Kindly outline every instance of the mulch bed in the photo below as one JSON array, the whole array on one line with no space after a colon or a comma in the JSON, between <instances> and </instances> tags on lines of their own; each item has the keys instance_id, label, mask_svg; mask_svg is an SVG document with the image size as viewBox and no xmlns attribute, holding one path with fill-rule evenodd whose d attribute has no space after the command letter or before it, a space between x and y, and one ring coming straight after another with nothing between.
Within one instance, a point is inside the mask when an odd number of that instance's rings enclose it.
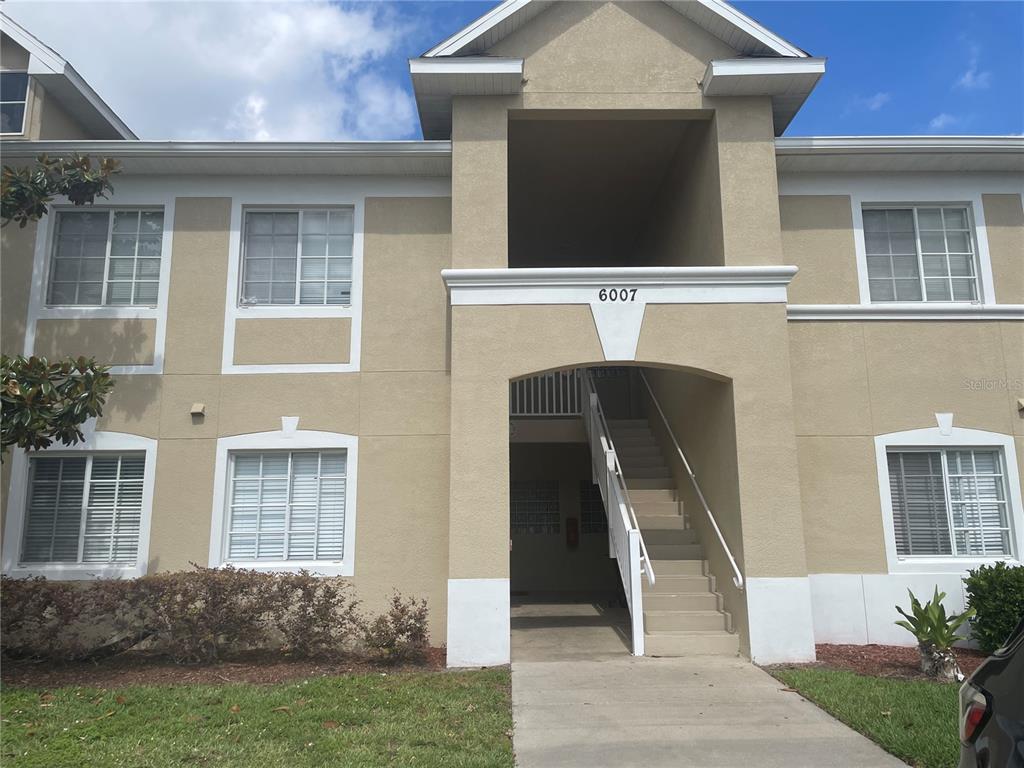
<instances>
[{"instance_id":1,"label":"mulch bed","mask_svg":"<svg viewBox=\"0 0 1024 768\"><path fill-rule=\"evenodd\" d=\"M252 652L235 655L231 659L208 665L178 665L164 657L140 652L131 652L98 662L63 663L4 660L0 669L0 679L3 685L45 689L72 686L99 688L117 688L135 685L180 685L237 683L274 684L293 680L342 675L442 671L446 665L446 652L444 648L429 648L425 662L418 664L385 664L355 657L332 661L321 661L290 659L274 652Z\"/></svg>"},{"instance_id":2,"label":"mulch bed","mask_svg":"<svg viewBox=\"0 0 1024 768\"><path fill-rule=\"evenodd\" d=\"M849 670L860 674L879 677L926 680L931 679L921 672L919 654L916 646L906 647L871 644L863 645L818 644L816 648L817 662L809 666L816 666ZM959 665L965 675L969 675L988 657L979 650L960 648L953 648Z\"/></svg>"}]
</instances>

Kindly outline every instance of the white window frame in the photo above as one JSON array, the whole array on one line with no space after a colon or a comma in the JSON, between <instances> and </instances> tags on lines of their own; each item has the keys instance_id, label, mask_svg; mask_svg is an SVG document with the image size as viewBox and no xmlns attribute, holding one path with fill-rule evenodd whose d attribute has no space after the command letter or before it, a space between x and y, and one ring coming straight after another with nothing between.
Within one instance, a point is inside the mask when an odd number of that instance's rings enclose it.
<instances>
[{"instance_id":1,"label":"white window frame","mask_svg":"<svg viewBox=\"0 0 1024 768\"><path fill-rule=\"evenodd\" d=\"M1024 508L1014 440L1012 436L988 431L962 428L942 429L936 427L886 434L875 437L876 458L886 552L889 573L959 573L982 565L1002 561L1018 564L1024 552ZM1010 531L1011 556L902 556L897 554L893 505L889 480L888 457L889 452L937 450L958 450L999 450L1004 465L1007 496L1007 512Z\"/></svg>"},{"instance_id":2,"label":"white window frame","mask_svg":"<svg viewBox=\"0 0 1024 768\"><path fill-rule=\"evenodd\" d=\"M225 374L322 373L357 372L360 367L365 197L369 194L365 189L337 184L313 191L297 190L291 197L277 189L270 191L273 196L265 197L251 193L237 195L232 198L231 225L225 307L224 337L221 372ZM245 214L250 211L269 212L292 212L308 209L334 209L351 208L353 212L352 271L350 305L318 304L264 304L244 305L240 303L242 282ZM239 319L324 318L347 318L351 318L350 357L347 363L274 364L234 364L235 328Z\"/></svg>"},{"instance_id":3,"label":"white window frame","mask_svg":"<svg viewBox=\"0 0 1024 768\"><path fill-rule=\"evenodd\" d=\"M32 456L71 456L93 453L144 453L145 459L141 518L137 559L135 565L125 564L81 563L21 564L20 560L26 510L29 494L29 454L20 448L11 451L11 475L3 546L2 569L5 575L18 578L41 576L55 580L91 580L99 578L134 578L144 576L148 571L150 537L157 455L157 440L127 433L95 431L95 420L90 420L83 428L84 440L71 446L57 444L41 451L32 452Z\"/></svg>"},{"instance_id":4,"label":"white window frame","mask_svg":"<svg viewBox=\"0 0 1024 768\"><path fill-rule=\"evenodd\" d=\"M209 565L214 568L229 565L266 572L297 572L303 569L319 575L332 576L354 576L358 462L358 437L346 434L308 430L288 429L289 425L297 424L297 418L292 422L285 416L282 430L218 438L215 465L215 482L209 551ZM294 561L233 561L225 556L225 542L228 530L228 516L230 500L230 457L233 453L245 451L278 451L327 450L345 449L347 453L344 540L343 556L340 561L324 560Z\"/></svg>"},{"instance_id":5,"label":"white window frame","mask_svg":"<svg viewBox=\"0 0 1024 768\"><path fill-rule=\"evenodd\" d=\"M6 99L1 103L8 104L23 104L23 112L21 128L17 131L4 132L0 132L0 136L23 136L25 132L25 128L28 122L29 112L29 105L31 97L33 83L32 78L27 70L6 70L3 74L25 74L27 77L25 97L23 101Z\"/></svg>"},{"instance_id":6,"label":"white window frame","mask_svg":"<svg viewBox=\"0 0 1024 768\"><path fill-rule=\"evenodd\" d=\"M87 208L78 206L61 206L54 209L51 213L54 219L52 236L50 242L47 264L44 300L46 309L71 309L118 308L150 309L155 310L159 308L161 299L160 282L163 278L163 262L165 254L163 249L167 241L164 236L168 226L164 209L159 206L121 206L95 205ZM69 213L91 212L92 211L105 211L108 215L101 297L100 305L56 304L49 302L50 286L56 261L58 222L62 214ZM111 305L106 303L110 281L109 275L115 214L119 212L152 213L158 212L164 215L163 230L161 237L161 270L158 279L158 290L156 303L151 305L145 304ZM135 281L134 276L131 282L134 290ZM137 254L132 260L137 260Z\"/></svg>"},{"instance_id":7,"label":"white window frame","mask_svg":"<svg viewBox=\"0 0 1024 768\"><path fill-rule=\"evenodd\" d=\"M238 279L237 294L235 300L238 307L248 309L256 307L317 307L324 306L350 308L354 299L355 286L354 281L354 227L354 205L334 205L279 207L245 206L243 212L240 265ZM348 304L304 304L300 303L302 278L301 274L302 254L303 225L305 214L312 212L326 212L351 210L353 215L353 252L348 258L352 261L353 275L349 278L350 292ZM291 304L276 303L243 303L244 279L247 242L245 237L247 220L250 213L298 213L297 229L296 270L294 281L295 291L295 299Z\"/></svg>"},{"instance_id":8,"label":"white window frame","mask_svg":"<svg viewBox=\"0 0 1024 768\"><path fill-rule=\"evenodd\" d=\"M30 291L25 334L25 356L35 354L36 325L39 320L124 319L146 319L155 321L156 328L152 363L111 366L112 375L159 374L163 371L170 278L173 247L173 226L175 211L175 192L165 184L145 185L135 189L137 180L131 177L117 181L117 189L95 207L109 210L134 209L163 210L164 222L157 306L118 305L114 306L48 306L49 276L56 232L56 212L63 210L83 210L61 197L49 206L48 213L37 226L33 257L32 282Z\"/></svg>"},{"instance_id":9,"label":"white window frame","mask_svg":"<svg viewBox=\"0 0 1024 768\"><path fill-rule=\"evenodd\" d=\"M892 304L914 304L941 305L948 304L975 305L983 303L982 289L978 253L978 242L972 206L967 203L942 203L935 202L926 204L914 203L905 203L901 204L873 203L863 205L861 209L861 224L863 229L863 215L865 211L882 211L909 210L912 216L914 229L915 256L918 269L917 281L920 289L922 298L918 301L887 301L870 299L870 276L868 288L870 302L874 305L886 306ZM971 260L975 287L976 299L968 301L944 301L928 300L926 280L930 278L924 272L924 255L921 240L921 232L919 224L919 211L923 208L948 208L966 211L968 231L972 248ZM865 266L867 261L866 238L862 228L861 234L864 238L865 254ZM940 278L948 281L956 277L948 274Z\"/></svg>"}]
</instances>

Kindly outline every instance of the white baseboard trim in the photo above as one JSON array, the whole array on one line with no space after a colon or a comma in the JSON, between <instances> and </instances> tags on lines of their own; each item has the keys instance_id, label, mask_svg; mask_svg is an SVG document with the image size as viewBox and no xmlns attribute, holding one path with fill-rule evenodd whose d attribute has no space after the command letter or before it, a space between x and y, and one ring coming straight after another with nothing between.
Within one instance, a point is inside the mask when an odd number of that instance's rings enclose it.
<instances>
[{"instance_id":1,"label":"white baseboard trim","mask_svg":"<svg viewBox=\"0 0 1024 768\"><path fill-rule=\"evenodd\" d=\"M758 664L767 664L815 661L814 634L811 605L811 587L807 577L748 577L746 581L746 594L751 660Z\"/></svg>"},{"instance_id":2,"label":"white baseboard trim","mask_svg":"<svg viewBox=\"0 0 1024 768\"><path fill-rule=\"evenodd\" d=\"M449 579L447 594L447 667L470 667L504 665L510 662L510 583L508 578L492 579Z\"/></svg>"},{"instance_id":3,"label":"white baseboard trim","mask_svg":"<svg viewBox=\"0 0 1024 768\"><path fill-rule=\"evenodd\" d=\"M813 574L809 575L815 642L841 644L875 644L913 646L917 643L907 630L894 624L900 617L895 608L896 604L909 610L908 587L922 601L930 600L936 586L947 595L943 602L947 612L961 612L965 609L966 599L962 579L965 573L946 573L829 574Z\"/></svg>"}]
</instances>

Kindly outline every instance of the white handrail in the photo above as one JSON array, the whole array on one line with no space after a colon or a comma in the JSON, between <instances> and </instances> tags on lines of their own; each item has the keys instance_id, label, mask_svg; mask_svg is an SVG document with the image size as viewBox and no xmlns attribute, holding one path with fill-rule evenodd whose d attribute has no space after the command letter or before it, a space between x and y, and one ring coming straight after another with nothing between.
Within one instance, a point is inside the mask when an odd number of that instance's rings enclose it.
<instances>
[{"instance_id":1,"label":"white handrail","mask_svg":"<svg viewBox=\"0 0 1024 768\"><path fill-rule=\"evenodd\" d=\"M640 370L640 376L661 419L679 457L692 483L697 496L723 550L727 557L734 575L733 582L738 589L744 589L744 580L737 563L725 539L709 506L692 469L676 437L644 372Z\"/></svg>"},{"instance_id":2,"label":"white handrail","mask_svg":"<svg viewBox=\"0 0 1024 768\"><path fill-rule=\"evenodd\" d=\"M608 519L611 554L617 561L631 616L633 655L644 655L644 636L641 580L645 575L650 585L655 584L655 574L630 499L623 472L617 456L605 416L590 373L585 372L583 377L586 395L584 399L584 423L591 451L593 475L602 495Z\"/></svg>"}]
</instances>

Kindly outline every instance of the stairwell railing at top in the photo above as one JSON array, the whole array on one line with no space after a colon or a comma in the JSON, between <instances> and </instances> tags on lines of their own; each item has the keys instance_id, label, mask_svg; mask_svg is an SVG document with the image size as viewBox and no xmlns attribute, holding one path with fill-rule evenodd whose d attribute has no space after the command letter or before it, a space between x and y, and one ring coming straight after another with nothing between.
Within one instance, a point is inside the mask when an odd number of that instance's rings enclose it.
<instances>
[{"instance_id":1,"label":"stairwell railing at top","mask_svg":"<svg viewBox=\"0 0 1024 768\"><path fill-rule=\"evenodd\" d=\"M639 656L644 654L644 634L642 580L645 576L651 586L655 584L655 573L631 503L624 475L616 453L609 428L592 377L588 371L582 371L584 411L583 417L591 453L594 480L599 487L607 515L611 554L617 562L631 618L632 653Z\"/></svg>"}]
</instances>

